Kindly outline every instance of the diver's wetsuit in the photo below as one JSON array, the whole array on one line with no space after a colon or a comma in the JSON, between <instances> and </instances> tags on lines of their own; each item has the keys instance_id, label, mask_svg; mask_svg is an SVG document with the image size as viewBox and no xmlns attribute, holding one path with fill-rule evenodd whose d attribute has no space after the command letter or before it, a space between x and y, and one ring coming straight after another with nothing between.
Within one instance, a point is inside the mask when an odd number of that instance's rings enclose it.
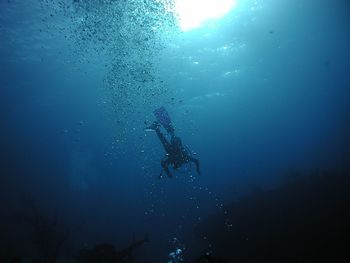
<instances>
[{"instance_id":1,"label":"diver's wetsuit","mask_svg":"<svg viewBox=\"0 0 350 263\"><path fill-rule=\"evenodd\" d=\"M172 139L177 138L178 143L177 144L168 142L166 138L161 132L158 126L155 130L159 139L161 142L166 152L167 157L166 157L161 161L161 165L168 177L172 177L172 175L169 169L169 165L173 165L174 169L176 169L180 167L184 164L190 162L191 162L195 163L196 167L197 173L200 174L199 165L199 160L189 155L188 151L182 146L181 141L179 138L175 137L173 133L171 133Z\"/></svg>"}]
</instances>

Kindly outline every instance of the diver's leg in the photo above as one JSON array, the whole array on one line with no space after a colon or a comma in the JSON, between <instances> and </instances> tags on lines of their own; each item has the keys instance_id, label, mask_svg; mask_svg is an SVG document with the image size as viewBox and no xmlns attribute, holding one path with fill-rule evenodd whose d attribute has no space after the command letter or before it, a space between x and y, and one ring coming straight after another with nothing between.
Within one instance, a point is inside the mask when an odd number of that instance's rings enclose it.
<instances>
[{"instance_id":1,"label":"diver's leg","mask_svg":"<svg viewBox=\"0 0 350 263\"><path fill-rule=\"evenodd\" d=\"M166 173L168 177L172 177L172 175L169 169L169 163L170 165L169 159L166 159L161 161L161 165L164 170Z\"/></svg>"},{"instance_id":2,"label":"diver's leg","mask_svg":"<svg viewBox=\"0 0 350 263\"><path fill-rule=\"evenodd\" d=\"M194 163L195 163L196 167L196 172L197 170L198 175L200 175L199 160L193 157L190 157L189 160Z\"/></svg>"},{"instance_id":3,"label":"diver's leg","mask_svg":"<svg viewBox=\"0 0 350 263\"><path fill-rule=\"evenodd\" d=\"M167 154L168 153L169 153L171 146L170 144L165 137L161 132L159 128L158 128L154 131L156 131L157 135L163 146Z\"/></svg>"},{"instance_id":4,"label":"diver's leg","mask_svg":"<svg viewBox=\"0 0 350 263\"><path fill-rule=\"evenodd\" d=\"M165 126L164 127L170 136L173 137L175 136L175 130L171 123L169 125Z\"/></svg>"}]
</instances>

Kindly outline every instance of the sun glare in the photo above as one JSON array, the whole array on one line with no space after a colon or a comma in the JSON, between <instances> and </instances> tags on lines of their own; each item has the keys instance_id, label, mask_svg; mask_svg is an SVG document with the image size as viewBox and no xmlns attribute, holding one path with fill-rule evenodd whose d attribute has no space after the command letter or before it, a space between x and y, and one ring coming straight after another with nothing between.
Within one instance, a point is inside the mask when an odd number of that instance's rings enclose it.
<instances>
[{"instance_id":1,"label":"sun glare","mask_svg":"<svg viewBox=\"0 0 350 263\"><path fill-rule=\"evenodd\" d=\"M237 0L176 0L176 4L175 6L179 21L180 26L183 31L188 31L195 28L199 27L208 20L221 18L237 5Z\"/></svg>"}]
</instances>

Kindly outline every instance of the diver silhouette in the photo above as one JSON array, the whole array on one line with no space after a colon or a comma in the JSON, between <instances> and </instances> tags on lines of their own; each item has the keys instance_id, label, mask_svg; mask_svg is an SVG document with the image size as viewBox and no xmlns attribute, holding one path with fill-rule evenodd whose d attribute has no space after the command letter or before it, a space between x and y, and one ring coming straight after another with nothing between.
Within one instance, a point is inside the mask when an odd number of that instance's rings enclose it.
<instances>
[{"instance_id":1,"label":"diver silhouette","mask_svg":"<svg viewBox=\"0 0 350 263\"><path fill-rule=\"evenodd\" d=\"M193 162L196 166L196 170L199 175L200 173L199 160L193 157L187 149L183 146L181 138L175 136L174 129L171 123L169 116L164 107L162 107L154 111L154 113L158 121L152 122L154 123L145 129L155 131L164 148L166 155L161 161L162 171L159 177L161 178L163 170L165 171L168 177L172 177L172 173L170 171L169 166L172 165L174 170L176 170L185 164ZM160 131L161 123L171 137L170 142L169 142L164 134Z\"/></svg>"}]
</instances>

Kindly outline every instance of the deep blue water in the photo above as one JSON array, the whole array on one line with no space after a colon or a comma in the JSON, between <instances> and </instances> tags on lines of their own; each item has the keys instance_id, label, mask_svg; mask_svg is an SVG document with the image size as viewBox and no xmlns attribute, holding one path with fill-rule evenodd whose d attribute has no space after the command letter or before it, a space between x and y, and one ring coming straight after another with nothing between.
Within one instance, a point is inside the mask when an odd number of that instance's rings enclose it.
<instances>
[{"instance_id":1,"label":"deep blue water","mask_svg":"<svg viewBox=\"0 0 350 263\"><path fill-rule=\"evenodd\" d=\"M127 247L134 238L141 239L148 233L150 242L135 252L136 262L167 262L169 253L178 248L184 249L184 262L210 249L210 239L200 244L194 234L195 227L212 214L225 214L227 205L255 189L272 189L279 186L290 170L308 173L316 170L335 171L349 171L350 83L349 67L350 55L350 6L346 0L293 1L289 0L242 0L227 16L206 26L187 32L180 32L175 22L158 9L149 15L144 12L158 6L152 1L79 1L1 0L0 5L0 139L1 169L0 194L2 243L12 239L19 254L31 255L29 227L12 219L12 213L30 213L30 204L35 204L42 213L70 227L70 233L63 257L77 253L80 248L108 242L119 248ZM172 178L157 179L161 170L160 161L164 156L164 151L154 132L144 132L145 122L150 123L155 119L152 113L158 106L165 106L171 116L176 132L200 160L202 174L198 177L193 166L184 168Z\"/></svg>"}]
</instances>

